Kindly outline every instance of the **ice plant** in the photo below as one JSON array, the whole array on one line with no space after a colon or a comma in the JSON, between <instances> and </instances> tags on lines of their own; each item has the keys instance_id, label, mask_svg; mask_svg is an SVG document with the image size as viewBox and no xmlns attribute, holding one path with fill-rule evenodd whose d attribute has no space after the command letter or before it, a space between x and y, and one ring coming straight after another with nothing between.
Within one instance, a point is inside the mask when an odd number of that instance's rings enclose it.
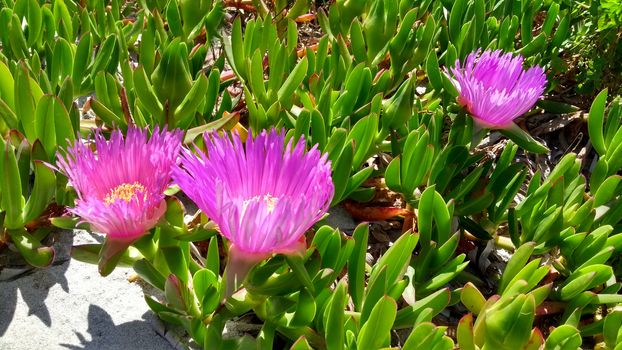
<instances>
[{"instance_id":1,"label":"ice plant","mask_svg":"<svg viewBox=\"0 0 622 350\"><path fill-rule=\"evenodd\" d=\"M530 110L543 93L547 82L544 70L538 65L525 70L523 66L523 58L520 54L515 56L511 53L503 53L499 50L495 51L484 51L481 55L479 50L468 55L463 66L458 59L451 71L454 77L452 81L459 92L458 101L473 117L482 127L496 129L503 129L511 126L513 120Z\"/></svg>"},{"instance_id":2,"label":"ice plant","mask_svg":"<svg viewBox=\"0 0 622 350\"><path fill-rule=\"evenodd\" d=\"M185 150L179 166L173 170L173 179L211 220L218 224L220 231L231 243L229 266L241 280L247 269L255 263L275 253L292 253L304 247L303 234L327 212L334 192L331 176L331 167L326 154L322 155L315 147L305 153L305 142L301 139L295 144L291 141L285 146L285 135L274 130L261 132L256 138L247 138L245 146L238 133L220 135L212 133L203 135L207 152ZM230 281L228 288L233 288Z\"/></svg>"},{"instance_id":3,"label":"ice plant","mask_svg":"<svg viewBox=\"0 0 622 350\"><path fill-rule=\"evenodd\" d=\"M125 139L120 130L113 131L108 142L99 129L94 134L94 152L88 143L78 140L66 150L65 154L58 152L57 169L66 175L78 195L74 207L68 210L89 224L94 230L107 235L107 240L116 242L125 247L142 236L156 224L165 211L164 191L170 184L172 167L177 161L181 146L182 132L156 129L150 138L146 129L129 127Z\"/></svg>"}]
</instances>

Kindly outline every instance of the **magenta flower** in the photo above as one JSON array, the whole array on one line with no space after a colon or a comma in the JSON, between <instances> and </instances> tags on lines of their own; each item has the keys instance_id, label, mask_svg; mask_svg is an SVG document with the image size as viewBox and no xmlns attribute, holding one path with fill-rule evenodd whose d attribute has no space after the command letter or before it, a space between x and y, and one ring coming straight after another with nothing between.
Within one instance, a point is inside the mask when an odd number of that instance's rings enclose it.
<instances>
[{"instance_id":1,"label":"magenta flower","mask_svg":"<svg viewBox=\"0 0 622 350\"><path fill-rule=\"evenodd\" d=\"M272 130L263 132L254 139L248 138L245 147L237 132L231 136L205 133L204 138L207 149L207 154L197 150L197 156L188 150L182 156L181 165L173 170L173 179L208 217L218 225L222 234L229 239L236 251L252 260L259 260L275 253L286 253L298 250L301 246L301 239L306 231L327 212L334 192L331 176L331 167L326 154L322 155L315 147L305 153L305 143L302 139L294 146L291 141L285 146L285 135Z\"/></svg>"},{"instance_id":2,"label":"magenta flower","mask_svg":"<svg viewBox=\"0 0 622 350\"><path fill-rule=\"evenodd\" d=\"M454 78L452 82L459 92L458 102L465 107L478 123L484 127L500 129L509 127L514 119L530 110L543 93L547 82L544 70L538 66L523 70L523 57L519 55L515 56L511 53L503 54L500 50L494 51L485 51L481 55L479 50L468 55L464 66L457 60L455 67L451 68Z\"/></svg>"},{"instance_id":3,"label":"magenta flower","mask_svg":"<svg viewBox=\"0 0 622 350\"><path fill-rule=\"evenodd\" d=\"M170 132L156 128L149 139L146 129L129 127L125 140L120 130L113 131L109 141L105 139L100 130L96 131L94 136L95 152L85 143L78 141L67 149L66 156L59 154L57 164L59 170L67 176L78 195L75 204L69 211L91 225L94 230L106 234L109 239L127 242L135 240L154 227L165 211L164 192L170 183L172 167L176 162L181 146L182 132L178 130Z\"/></svg>"}]
</instances>

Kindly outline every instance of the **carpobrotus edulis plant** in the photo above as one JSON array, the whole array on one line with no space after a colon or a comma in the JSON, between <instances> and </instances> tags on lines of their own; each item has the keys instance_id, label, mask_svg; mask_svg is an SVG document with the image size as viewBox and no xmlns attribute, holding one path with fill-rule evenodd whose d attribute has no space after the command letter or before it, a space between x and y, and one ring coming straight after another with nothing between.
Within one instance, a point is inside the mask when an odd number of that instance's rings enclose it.
<instances>
[{"instance_id":1,"label":"carpobrotus edulis plant","mask_svg":"<svg viewBox=\"0 0 622 350\"><path fill-rule=\"evenodd\" d=\"M482 53L478 50L468 55L463 65L458 59L455 66L450 69L453 76L452 82L459 92L458 101L473 117L481 127L493 129L502 129L510 127L513 120L530 110L543 94L547 81L544 71L541 66L534 66L525 70L523 66L524 60L522 56L511 53L503 53L499 50L493 51L486 51Z\"/></svg>"},{"instance_id":2,"label":"carpobrotus edulis plant","mask_svg":"<svg viewBox=\"0 0 622 350\"><path fill-rule=\"evenodd\" d=\"M122 250L138 239L155 226L165 211L164 191L170 184L172 167L177 160L181 146L182 132L156 128L150 137L146 129L129 127L125 138L120 130L116 130L111 133L110 140L106 140L100 129L94 132L95 151L91 149L89 142L78 140L63 153L59 152L57 164L58 170L67 176L78 197L73 208L67 210L80 217L82 221L89 223L94 231L105 234L110 251L106 254L108 258Z\"/></svg>"},{"instance_id":3,"label":"carpobrotus edulis plant","mask_svg":"<svg viewBox=\"0 0 622 350\"><path fill-rule=\"evenodd\" d=\"M212 220L219 226L221 234L231 242L229 265L229 277L237 276L237 282L230 281L227 287L229 291L242 280L244 275L251 266L275 253L291 254L304 249L303 235L312 225L326 214L333 196L334 189L331 177L331 167L326 154L322 155L316 147L305 152L305 142L301 138L295 145L291 139L285 146L285 135L274 130L261 132L255 139L249 137L244 144L237 133L220 135L213 133L203 134L208 153L185 151L179 166L173 170L173 179L187 195Z\"/></svg>"}]
</instances>

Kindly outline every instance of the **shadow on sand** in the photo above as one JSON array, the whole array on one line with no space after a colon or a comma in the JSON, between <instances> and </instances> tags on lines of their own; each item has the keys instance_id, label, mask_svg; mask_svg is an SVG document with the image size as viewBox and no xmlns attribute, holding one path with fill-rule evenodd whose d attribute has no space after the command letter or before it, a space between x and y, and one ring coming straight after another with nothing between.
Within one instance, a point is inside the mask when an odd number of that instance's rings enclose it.
<instances>
[{"instance_id":1,"label":"shadow on sand","mask_svg":"<svg viewBox=\"0 0 622 350\"><path fill-rule=\"evenodd\" d=\"M111 317L105 310L98 306L90 304L89 308L88 317L88 326L87 331L90 336L91 340L87 340L86 336L79 332L75 333L80 341L80 345L61 343L59 345L65 348L75 350L95 350L108 349L112 350L119 349L143 349L148 347L153 350L154 341L149 341L149 337L159 337L148 320L149 317L156 317L148 312L143 315L143 320L138 320L115 325ZM173 349L165 345L166 341L160 342L162 346L161 349Z\"/></svg>"},{"instance_id":2,"label":"shadow on sand","mask_svg":"<svg viewBox=\"0 0 622 350\"><path fill-rule=\"evenodd\" d=\"M68 283L65 274L69 266L69 252L72 242L72 236L70 231L61 231L56 233L57 239L55 246L56 254L56 258L52 266L46 268L34 269L25 269L23 273L10 277L8 280L0 281L0 338L4 335L11 323L15 314L17 299L18 290L28 308L28 316L33 315L40 319L43 324L50 328L52 322L49 311L45 302L48 296L50 288L58 283L67 294L69 291Z\"/></svg>"}]
</instances>

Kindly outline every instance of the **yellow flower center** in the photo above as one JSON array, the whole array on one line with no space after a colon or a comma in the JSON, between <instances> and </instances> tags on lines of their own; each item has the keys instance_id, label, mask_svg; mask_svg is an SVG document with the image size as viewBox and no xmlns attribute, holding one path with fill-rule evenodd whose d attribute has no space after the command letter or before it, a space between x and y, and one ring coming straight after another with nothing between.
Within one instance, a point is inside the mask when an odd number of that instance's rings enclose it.
<instances>
[{"instance_id":1,"label":"yellow flower center","mask_svg":"<svg viewBox=\"0 0 622 350\"><path fill-rule=\"evenodd\" d=\"M272 213L278 201L278 198L268 194L261 196L256 196L246 200L243 203L243 214L246 210L246 209L251 202L256 202L262 200L264 201L267 207L268 211L268 213Z\"/></svg>"},{"instance_id":2,"label":"yellow flower center","mask_svg":"<svg viewBox=\"0 0 622 350\"><path fill-rule=\"evenodd\" d=\"M142 193L145 200L147 196L145 187L138 182L131 183L133 184L124 183L110 190L110 192L106 195L104 199L104 203L108 206L118 201L118 200L122 200L128 203L132 200L139 197L137 196Z\"/></svg>"},{"instance_id":3,"label":"yellow flower center","mask_svg":"<svg viewBox=\"0 0 622 350\"><path fill-rule=\"evenodd\" d=\"M268 194L263 196L263 199L267 206L269 214L270 213L274 210L274 209L279 199Z\"/></svg>"}]
</instances>

